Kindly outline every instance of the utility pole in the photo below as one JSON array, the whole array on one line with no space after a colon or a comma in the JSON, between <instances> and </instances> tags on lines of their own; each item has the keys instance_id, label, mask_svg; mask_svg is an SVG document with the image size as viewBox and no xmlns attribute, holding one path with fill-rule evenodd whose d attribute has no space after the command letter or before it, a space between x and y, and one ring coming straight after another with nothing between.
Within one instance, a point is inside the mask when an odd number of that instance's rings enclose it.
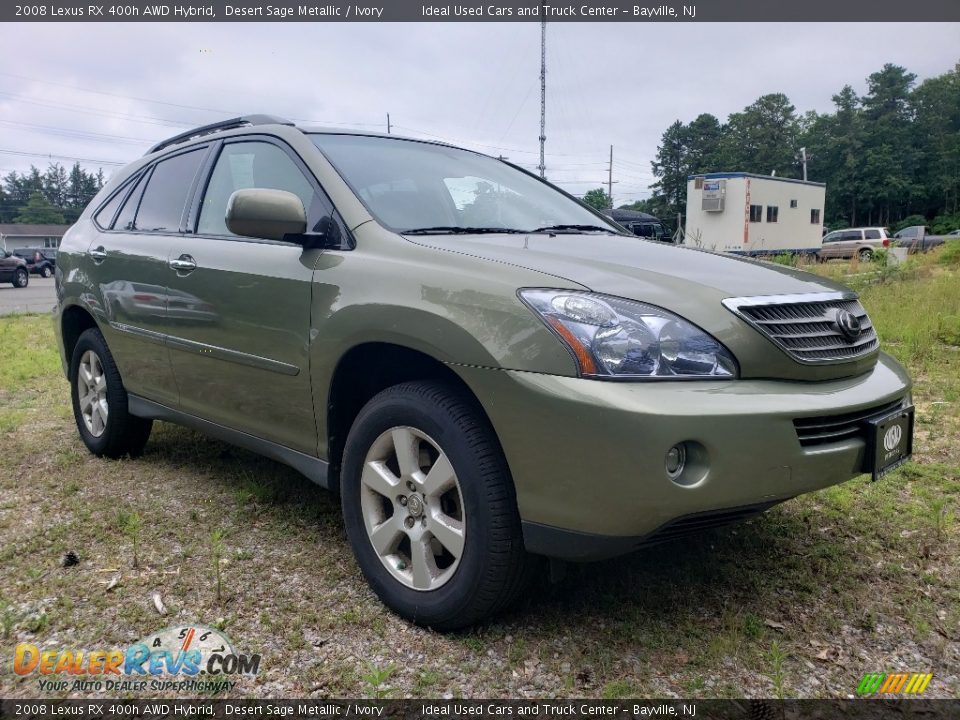
<instances>
[{"instance_id":1,"label":"utility pole","mask_svg":"<svg viewBox=\"0 0 960 720\"><path fill-rule=\"evenodd\" d=\"M807 156L805 147L801 147L800 150L802 159L803 171L803 180L807 182Z\"/></svg>"},{"instance_id":2,"label":"utility pole","mask_svg":"<svg viewBox=\"0 0 960 720\"><path fill-rule=\"evenodd\" d=\"M540 7L541 15L541 69L540 74L541 96L540 131L539 139L540 145L540 160L538 168L540 177L545 179L545 139L546 87L546 26L545 11L542 3Z\"/></svg>"},{"instance_id":3,"label":"utility pole","mask_svg":"<svg viewBox=\"0 0 960 720\"><path fill-rule=\"evenodd\" d=\"M390 114L388 113L386 114L387 122L387 134L391 134L391 125Z\"/></svg>"},{"instance_id":4,"label":"utility pole","mask_svg":"<svg viewBox=\"0 0 960 720\"><path fill-rule=\"evenodd\" d=\"M610 156L608 170L608 196L610 205L610 209L613 209L614 203L613 205L612 186L613 182L612 178L613 162L613 147L611 144L610 149Z\"/></svg>"}]
</instances>

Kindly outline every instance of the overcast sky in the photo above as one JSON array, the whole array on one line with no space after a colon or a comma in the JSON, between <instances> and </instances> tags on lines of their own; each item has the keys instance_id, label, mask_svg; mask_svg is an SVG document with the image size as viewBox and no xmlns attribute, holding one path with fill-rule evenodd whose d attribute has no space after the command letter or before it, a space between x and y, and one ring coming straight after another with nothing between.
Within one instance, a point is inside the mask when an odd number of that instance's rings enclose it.
<instances>
[{"instance_id":1,"label":"overcast sky","mask_svg":"<svg viewBox=\"0 0 960 720\"><path fill-rule=\"evenodd\" d=\"M189 127L244 113L261 112L329 125L384 130L388 111L397 134L443 139L533 167L538 163L540 23L364 24L211 24L37 24L3 25L0 68L0 173L47 165L51 158L10 154L14 152L50 155L68 165L74 157L93 170L103 161L122 164L142 154L151 143ZM737 24L555 23L547 28L547 177L579 195L605 181L610 144L614 145L614 196L617 204L648 196L651 162L663 130L677 118L685 122L706 111L723 120L766 92L785 92L800 112L831 110L831 98L845 83L864 93L866 76L888 61L905 66L921 80L950 70L960 58L959 24Z\"/></svg>"}]
</instances>

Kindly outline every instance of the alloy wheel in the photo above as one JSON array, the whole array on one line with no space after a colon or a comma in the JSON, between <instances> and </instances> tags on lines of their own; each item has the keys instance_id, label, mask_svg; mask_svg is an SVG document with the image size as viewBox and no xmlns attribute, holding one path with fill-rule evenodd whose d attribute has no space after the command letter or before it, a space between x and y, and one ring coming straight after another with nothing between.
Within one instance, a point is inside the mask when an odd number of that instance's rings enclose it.
<instances>
[{"instance_id":1,"label":"alloy wheel","mask_svg":"<svg viewBox=\"0 0 960 720\"><path fill-rule=\"evenodd\" d=\"M88 350L82 355L78 370L77 380L80 412L87 430L93 437L100 437L104 433L107 423L109 410L107 400L107 385L102 363L98 355L93 350Z\"/></svg>"},{"instance_id":2,"label":"alloy wheel","mask_svg":"<svg viewBox=\"0 0 960 720\"><path fill-rule=\"evenodd\" d=\"M394 578L406 586L421 591L437 590L452 578L460 562L465 546L466 519L459 481L450 460L436 441L414 427L398 426L385 431L372 443L364 461L360 485L362 514L367 535L380 560Z\"/></svg>"}]
</instances>

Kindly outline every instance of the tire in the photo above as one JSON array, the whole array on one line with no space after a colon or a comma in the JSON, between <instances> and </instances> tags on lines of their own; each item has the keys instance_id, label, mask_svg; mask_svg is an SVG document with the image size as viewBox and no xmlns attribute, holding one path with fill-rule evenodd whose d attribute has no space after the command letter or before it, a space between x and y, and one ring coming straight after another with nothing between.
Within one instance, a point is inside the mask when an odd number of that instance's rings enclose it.
<instances>
[{"instance_id":1,"label":"tire","mask_svg":"<svg viewBox=\"0 0 960 720\"><path fill-rule=\"evenodd\" d=\"M101 332L95 327L81 333L73 352L69 372L73 412L80 436L89 451L95 455L117 458L127 455L135 458L141 454L152 430L152 420L144 419L131 415L128 410L128 399L118 370ZM90 388L98 388L96 392L99 399L93 398L88 402Z\"/></svg>"},{"instance_id":2,"label":"tire","mask_svg":"<svg viewBox=\"0 0 960 720\"><path fill-rule=\"evenodd\" d=\"M857 255L860 262L868 262L872 261L873 254L871 250L866 248L863 248L858 251Z\"/></svg>"},{"instance_id":3,"label":"tire","mask_svg":"<svg viewBox=\"0 0 960 720\"><path fill-rule=\"evenodd\" d=\"M512 480L496 435L473 401L450 383L427 381L400 384L378 394L362 409L349 432L345 446L341 490L341 500L347 534L360 569L381 601L404 619L444 632L469 626L509 606L530 579L533 559L525 553ZM434 468L453 480L445 495L431 492L431 473ZM412 437L415 471L402 473L397 447L408 447ZM370 534L394 538L377 551ZM458 524L461 531L459 557L455 535L448 530ZM371 489L373 485L398 496L394 499ZM417 547L427 549L419 563L414 559ZM376 463L389 474L372 472L370 462ZM385 530L385 535L369 531L367 527ZM406 482L413 482L417 492L412 492Z\"/></svg>"},{"instance_id":4,"label":"tire","mask_svg":"<svg viewBox=\"0 0 960 720\"><path fill-rule=\"evenodd\" d=\"M50 278L53 274L51 267L48 265L44 265L40 271L41 276L44 278Z\"/></svg>"},{"instance_id":5,"label":"tire","mask_svg":"<svg viewBox=\"0 0 960 720\"><path fill-rule=\"evenodd\" d=\"M12 282L13 287L22 289L27 287L29 283L29 274L27 270L21 267L15 270Z\"/></svg>"}]
</instances>

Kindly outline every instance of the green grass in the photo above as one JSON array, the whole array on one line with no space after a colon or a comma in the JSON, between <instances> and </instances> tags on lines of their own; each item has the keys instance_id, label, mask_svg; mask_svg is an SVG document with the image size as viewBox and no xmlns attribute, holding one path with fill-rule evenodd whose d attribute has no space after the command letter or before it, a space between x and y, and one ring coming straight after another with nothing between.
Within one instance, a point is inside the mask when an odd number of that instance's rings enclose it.
<instances>
[{"instance_id":1,"label":"green grass","mask_svg":"<svg viewBox=\"0 0 960 720\"><path fill-rule=\"evenodd\" d=\"M0 637L10 642L62 642L80 648L120 645L170 624L153 609L151 595L159 592L171 616L224 627L239 649L264 653L261 676L241 683L232 696L512 697L534 695L557 697L846 697L865 672L883 672L914 657L936 676L927 696L957 697L960 663L955 648L960 616L960 356L954 320L960 313L960 258L954 244L889 272L872 263L804 264L804 268L856 286L884 344L912 372L917 413L915 461L873 484L866 477L795 499L741 526L709 532L596 565L574 566L559 585L539 584L517 609L469 632L444 635L410 626L386 611L364 582L345 539L337 501L289 469L182 428L158 422L142 459L115 461L91 457L77 438L49 320L39 316L0 317ZM0 693L5 697L38 697L36 680L0 673ZM81 565L63 569L61 559L69 549L80 555ZM117 573L123 578L109 593L105 583Z\"/></svg>"}]
</instances>

